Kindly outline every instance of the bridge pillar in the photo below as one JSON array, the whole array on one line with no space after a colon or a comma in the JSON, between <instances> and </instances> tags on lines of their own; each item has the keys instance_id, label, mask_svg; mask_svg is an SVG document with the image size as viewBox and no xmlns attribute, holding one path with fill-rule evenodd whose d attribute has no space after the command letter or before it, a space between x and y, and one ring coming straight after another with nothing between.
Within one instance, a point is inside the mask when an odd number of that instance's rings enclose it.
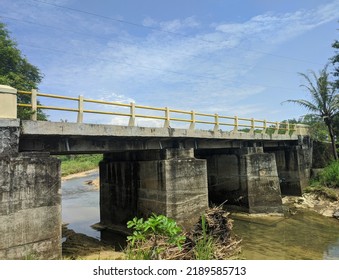
<instances>
[{"instance_id":1,"label":"bridge pillar","mask_svg":"<svg viewBox=\"0 0 339 280\"><path fill-rule=\"evenodd\" d=\"M304 138L299 140L299 145L295 146L288 146L272 149L271 150L275 155L277 163L277 168L280 181L281 191L282 195L290 195L301 196L304 188L308 186L309 182L312 165L312 144L309 138Z\"/></svg>"},{"instance_id":2,"label":"bridge pillar","mask_svg":"<svg viewBox=\"0 0 339 280\"><path fill-rule=\"evenodd\" d=\"M241 150L240 172L244 193L247 197L248 205L250 213L263 213L282 212L282 201L277 168L274 154L264 153L262 148L245 148Z\"/></svg>"},{"instance_id":3,"label":"bridge pillar","mask_svg":"<svg viewBox=\"0 0 339 280\"><path fill-rule=\"evenodd\" d=\"M152 213L161 214L165 215L174 219L181 225L187 228L193 225L208 206L208 196L206 162L205 160L194 159L193 150L177 149L167 149L165 150L154 150L105 154L104 159L100 164L100 207L101 223L114 229L118 226L126 226L127 221L136 216L148 216Z\"/></svg>"},{"instance_id":4,"label":"bridge pillar","mask_svg":"<svg viewBox=\"0 0 339 280\"><path fill-rule=\"evenodd\" d=\"M18 149L19 139L20 122L18 119L0 118L0 236L0 259L61 259L61 211L60 188L61 184L60 167L60 162L55 158L51 158L48 153L19 153Z\"/></svg>"},{"instance_id":5,"label":"bridge pillar","mask_svg":"<svg viewBox=\"0 0 339 280\"><path fill-rule=\"evenodd\" d=\"M212 203L226 203L234 205L247 207L250 213L265 213L282 212L282 203L278 176L274 154L264 153L262 147L257 148L226 149L218 150L197 151L198 157L207 159L207 164L209 187L209 196Z\"/></svg>"}]
</instances>

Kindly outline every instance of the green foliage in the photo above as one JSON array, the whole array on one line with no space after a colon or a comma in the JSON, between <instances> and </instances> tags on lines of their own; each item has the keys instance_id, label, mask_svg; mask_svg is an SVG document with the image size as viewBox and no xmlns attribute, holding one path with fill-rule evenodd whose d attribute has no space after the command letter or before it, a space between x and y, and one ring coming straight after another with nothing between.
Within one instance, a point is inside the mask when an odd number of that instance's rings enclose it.
<instances>
[{"instance_id":1,"label":"green foliage","mask_svg":"<svg viewBox=\"0 0 339 280\"><path fill-rule=\"evenodd\" d=\"M339 161L334 161L326 167L320 172L319 177L319 181L320 185L325 186L331 188L338 188L339 186Z\"/></svg>"},{"instance_id":2,"label":"green foliage","mask_svg":"<svg viewBox=\"0 0 339 280\"><path fill-rule=\"evenodd\" d=\"M338 40L334 40L336 41L332 44L332 46L335 50L335 55L331 58L331 62L332 62L335 68L335 70L333 74L336 78L335 83L336 88L339 89L339 42Z\"/></svg>"},{"instance_id":3,"label":"green foliage","mask_svg":"<svg viewBox=\"0 0 339 280\"><path fill-rule=\"evenodd\" d=\"M310 96L310 100L300 99L291 99L284 102L294 103L298 105L307 109L313 115L318 117L322 119L328 130L328 133L332 144L332 148L334 159L338 160L338 156L335 145L335 139L333 123L335 115L339 112L338 100L338 96L336 93L336 88L331 80L327 69L329 65L327 65L319 72L318 76L314 71L310 71L309 75L302 73L298 73L303 77L307 83L300 85L308 90Z\"/></svg>"},{"instance_id":4,"label":"green foliage","mask_svg":"<svg viewBox=\"0 0 339 280\"><path fill-rule=\"evenodd\" d=\"M94 155L80 155L62 156L58 156L58 157L61 161L61 168L62 176L65 176L97 168L99 164L99 163L102 159L102 155L100 154L96 154Z\"/></svg>"},{"instance_id":5,"label":"green foliage","mask_svg":"<svg viewBox=\"0 0 339 280\"><path fill-rule=\"evenodd\" d=\"M310 130L309 129L312 139L318 141L328 141L329 139L329 134L328 129L325 124L322 118L317 115L313 114L307 114L305 115L299 119L299 123L300 122L309 126Z\"/></svg>"},{"instance_id":6,"label":"green foliage","mask_svg":"<svg viewBox=\"0 0 339 280\"><path fill-rule=\"evenodd\" d=\"M137 217L127 223L127 227L134 229L132 235L128 236L127 240L129 244L129 247L127 251L127 255L129 259L158 259L160 254L164 249L166 245L168 244L176 246L181 248L186 238L182 233L182 229L178 226L174 220L167 217L163 215L152 214L146 221L142 218L138 219ZM151 240L153 245L150 247L145 246L144 244ZM167 244L159 243L159 239L165 240Z\"/></svg>"},{"instance_id":7,"label":"green foliage","mask_svg":"<svg viewBox=\"0 0 339 280\"><path fill-rule=\"evenodd\" d=\"M8 85L20 90L30 91L32 88L36 88L42 79L42 75L37 67L30 64L26 58L22 55L21 51L17 48L17 44L10 38L9 33L3 23L0 23L0 84ZM18 117L22 119L28 119L32 113L30 109L26 108L18 107ZM27 104L30 103L30 97L25 95L18 94L18 103L23 103ZM38 113L38 120L45 120L48 118L39 108Z\"/></svg>"}]
</instances>

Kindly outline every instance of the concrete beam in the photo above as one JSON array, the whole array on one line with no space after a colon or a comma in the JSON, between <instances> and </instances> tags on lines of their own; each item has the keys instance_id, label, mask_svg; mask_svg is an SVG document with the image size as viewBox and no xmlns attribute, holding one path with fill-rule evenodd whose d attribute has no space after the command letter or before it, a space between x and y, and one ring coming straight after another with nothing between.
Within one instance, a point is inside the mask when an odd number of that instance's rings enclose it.
<instances>
[{"instance_id":1,"label":"concrete beam","mask_svg":"<svg viewBox=\"0 0 339 280\"><path fill-rule=\"evenodd\" d=\"M33 121L24 120L22 123L22 136L76 136L87 137L91 136L100 137L145 137L168 138L185 138L204 139L227 140L257 140L280 141L285 140L289 141L298 140L298 135L291 135L281 134L273 135L254 133L235 132L227 131L202 130L180 129L167 127L163 128L159 128L123 126L96 124L87 124L59 122Z\"/></svg>"}]
</instances>

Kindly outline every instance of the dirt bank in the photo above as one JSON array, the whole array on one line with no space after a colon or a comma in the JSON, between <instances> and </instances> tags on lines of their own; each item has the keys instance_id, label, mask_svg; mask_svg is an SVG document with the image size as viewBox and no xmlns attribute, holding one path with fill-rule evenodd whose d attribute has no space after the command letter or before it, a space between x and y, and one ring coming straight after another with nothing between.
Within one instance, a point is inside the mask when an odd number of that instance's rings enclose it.
<instances>
[{"instance_id":1,"label":"dirt bank","mask_svg":"<svg viewBox=\"0 0 339 280\"><path fill-rule=\"evenodd\" d=\"M99 170L97 167L96 169L94 169L78 173L72 174L65 176L62 177L62 181L63 181L75 178L79 178L84 177L90 174L91 173L92 173Z\"/></svg>"},{"instance_id":2,"label":"dirt bank","mask_svg":"<svg viewBox=\"0 0 339 280\"><path fill-rule=\"evenodd\" d=\"M74 231L67 228L67 225L63 225L62 230L62 235L65 240L62 244L62 251L63 259L77 260L120 260L124 259L124 253L115 251L114 247L106 243L100 241L96 239L83 234L77 233Z\"/></svg>"}]
</instances>

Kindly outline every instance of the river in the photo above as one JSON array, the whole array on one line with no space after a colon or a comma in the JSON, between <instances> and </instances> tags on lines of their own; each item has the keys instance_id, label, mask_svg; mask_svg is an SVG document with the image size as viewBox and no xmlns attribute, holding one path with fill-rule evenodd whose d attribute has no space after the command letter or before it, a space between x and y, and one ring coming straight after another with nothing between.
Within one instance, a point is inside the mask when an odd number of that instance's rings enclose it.
<instances>
[{"instance_id":1,"label":"river","mask_svg":"<svg viewBox=\"0 0 339 280\"><path fill-rule=\"evenodd\" d=\"M292 215L262 217L250 216L243 213L233 213L232 218L234 221L234 231L242 240L242 251L240 258L251 260L258 260L271 259L275 260L312 259L332 259L339 260L339 221L332 218L324 217L311 211L304 210L300 210ZM93 172L84 177L70 179L62 182L62 216L63 222L69 224L68 228L95 238L100 239L100 232L90 226L100 221L99 212L99 191L92 186L84 183L89 180L93 180L98 177L98 172Z\"/></svg>"}]
</instances>

